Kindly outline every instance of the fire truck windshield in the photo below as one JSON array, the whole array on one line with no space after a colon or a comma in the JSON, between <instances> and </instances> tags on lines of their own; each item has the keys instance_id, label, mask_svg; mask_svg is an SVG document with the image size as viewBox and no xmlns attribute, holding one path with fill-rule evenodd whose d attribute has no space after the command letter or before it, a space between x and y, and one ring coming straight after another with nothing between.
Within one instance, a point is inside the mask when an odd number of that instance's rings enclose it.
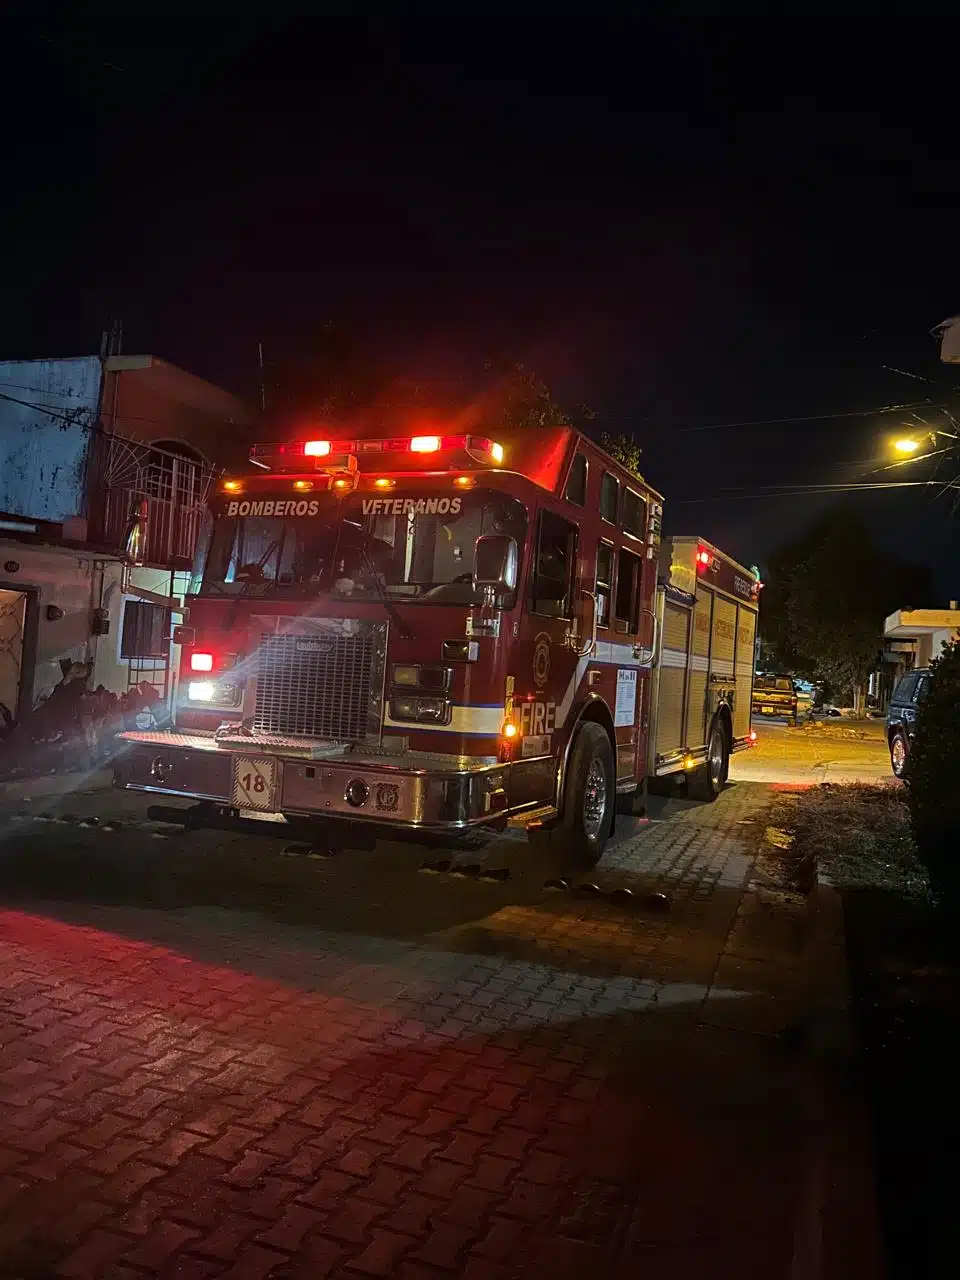
<instances>
[{"instance_id":1,"label":"fire truck windshield","mask_svg":"<svg viewBox=\"0 0 960 1280\"><path fill-rule=\"evenodd\" d=\"M497 491L481 489L449 495L405 493L376 496L362 493L340 501L327 493L307 502L279 499L222 501L200 538L191 588L193 594L287 598L324 594L343 599L376 600L383 592L392 599L414 602L471 605L483 602L472 583L474 545L480 534L501 533L514 537L522 551L527 526L523 504Z\"/></svg>"}]
</instances>

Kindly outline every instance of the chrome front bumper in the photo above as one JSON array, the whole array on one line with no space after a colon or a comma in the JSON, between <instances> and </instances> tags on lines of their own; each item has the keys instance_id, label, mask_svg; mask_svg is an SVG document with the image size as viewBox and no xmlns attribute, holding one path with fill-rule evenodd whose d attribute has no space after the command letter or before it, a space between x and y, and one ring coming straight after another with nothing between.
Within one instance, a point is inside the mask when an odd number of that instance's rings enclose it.
<instances>
[{"instance_id":1,"label":"chrome front bumper","mask_svg":"<svg viewBox=\"0 0 960 1280\"><path fill-rule=\"evenodd\" d=\"M540 792L553 786L554 766L542 768L536 780L527 766L541 763L532 761L508 766L491 759L408 751L397 757L327 744L309 744L286 740L216 741L212 735L131 731L119 735L123 748L114 765L118 784L131 790L214 803L252 817L304 816L438 829L458 829L492 821L544 799ZM517 769L519 786L510 805L510 778ZM263 787L255 792L250 784L259 771Z\"/></svg>"}]
</instances>

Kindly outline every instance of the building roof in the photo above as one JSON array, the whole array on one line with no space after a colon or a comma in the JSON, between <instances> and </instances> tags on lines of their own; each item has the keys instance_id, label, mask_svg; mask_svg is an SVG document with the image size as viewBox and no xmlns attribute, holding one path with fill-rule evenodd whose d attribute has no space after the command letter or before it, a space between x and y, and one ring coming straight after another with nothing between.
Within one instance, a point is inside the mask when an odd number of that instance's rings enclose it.
<instances>
[{"instance_id":1,"label":"building roof","mask_svg":"<svg viewBox=\"0 0 960 1280\"><path fill-rule=\"evenodd\" d=\"M944 630L960 630L960 609L929 609L919 609L899 610L887 617L884 623L884 639L907 639Z\"/></svg>"}]
</instances>

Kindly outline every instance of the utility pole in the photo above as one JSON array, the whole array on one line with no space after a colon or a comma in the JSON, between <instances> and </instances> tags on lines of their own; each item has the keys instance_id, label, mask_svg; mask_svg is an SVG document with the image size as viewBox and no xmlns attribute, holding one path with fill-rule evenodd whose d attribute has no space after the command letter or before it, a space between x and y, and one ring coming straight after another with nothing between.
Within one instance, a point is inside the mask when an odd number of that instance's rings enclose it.
<instances>
[{"instance_id":1,"label":"utility pole","mask_svg":"<svg viewBox=\"0 0 960 1280\"><path fill-rule=\"evenodd\" d=\"M260 394L261 410L265 411L266 407L263 350L263 346L262 341L258 341L258 353L260 384Z\"/></svg>"}]
</instances>

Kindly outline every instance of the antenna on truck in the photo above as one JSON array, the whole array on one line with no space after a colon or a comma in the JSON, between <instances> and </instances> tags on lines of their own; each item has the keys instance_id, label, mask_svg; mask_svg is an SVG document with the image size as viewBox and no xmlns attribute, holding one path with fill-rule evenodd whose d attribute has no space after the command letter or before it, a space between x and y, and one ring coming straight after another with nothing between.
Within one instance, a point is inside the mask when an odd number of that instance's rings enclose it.
<instances>
[{"instance_id":1,"label":"antenna on truck","mask_svg":"<svg viewBox=\"0 0 960 1280\"><path fill-rule=\"evenodd\" d=\"M261 340L257 342L258 353L260 398L261 411L265 411L266 407L265 394L264 360L263 355L263 345Z\"/></svg>"}]
</instances>

